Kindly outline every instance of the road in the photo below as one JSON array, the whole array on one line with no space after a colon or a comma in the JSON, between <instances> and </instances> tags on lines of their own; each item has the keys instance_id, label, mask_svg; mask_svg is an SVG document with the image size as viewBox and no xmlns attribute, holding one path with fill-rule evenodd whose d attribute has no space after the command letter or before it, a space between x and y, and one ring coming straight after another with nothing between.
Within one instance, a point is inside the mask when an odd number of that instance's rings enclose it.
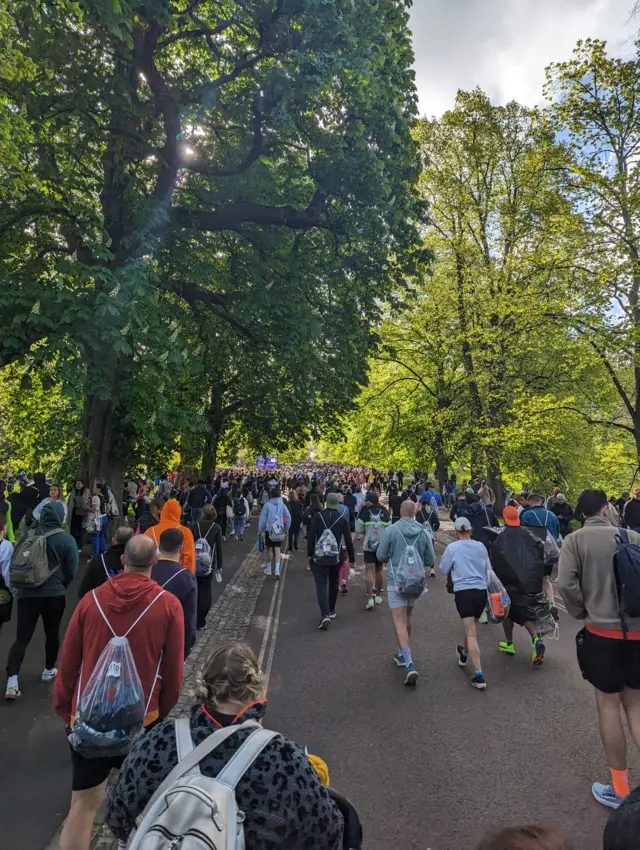
<instances>
[{"instance_id":1,"label":"road","mask_svg":"<svg viewBox=\"0 0 640 850\"><path fill-rule=\"evenodd\" d=\"M69 804L71 788L70 756L62 722L51 710L52 685L40 682L40 677L44 664L44 636L40 625L28 650L20 677L22 698L13 704L0 699L0 823L2 830L0 847L39 850L46 848L65 817ZM231 580L254 543L255 523L244 542L224 544L224 580L222 584L213 583L213 597L214 603ZM0 656L3 667L15 633L15 613L12 621L0 631ZM79 573L69 591L64 623L65 628L73 612L77 598L77 585L86 566L86 554L81 560ZM25 805L37 804L37 817L25 817Z\"/></svg>"},{"instance_id":2,"label":"road","mask_svg":"<svg viewBox=\"0 0 640 850\"><path fill-rule=\"evenodd\" d=\"M403 673L393 665L394 635L387 603L373 612L365 612L363 567L360 555L356 582L338 602L338 617L327 632L317 632L318 613L313 580L300 553L289 562L281 584L265 583L248 640L262 654L269 673L269 707L265 721L328 760L333 785L351 797L365 825L365 850L387 850L395 846L411 850L470 850L488 828L527 822L549 823L563 829L581 850L599 850L607 812L592 799L589 786L595 780L607 781L607 770L598 735L592 688L582 680L575 659L574 637L579 627L565 612L560 615L560 639L548 644L548 663L536 671L530 665L528 640L522 628L516 630L517 657L508 659L495 651L502 634L500 626L479 626L482 662L489 689L482 694L469 685L469 673L456 665L455 644L461 641L461 625L451 596L446 593L444 577L429 579L429 593L419 601L414 614L413 656L421 676L416 690L403 687ZM640 760L634 752L630 766L636 781L640 779Z\"/></svg>"},{"instance_id":3,"label":"road","mask_svg":"<svg viewBox=\"0 0 640 850\"><path fill-rule=\"evenodd\" d=\"M395 647L388 606L366 613L362 556L348 596L338 598L338 617L327 632L319 632L314 584L302 551L285 560L282 581L264 580L257 554L248 552L255 540L255 524L244 544L226 544L226 584L215 586L220 598L207 641L246 635L268 675L269 701L266 723L328 760L333 785L351 797L363 820L366 850L386 850L397 845L405 850L471 850L484 831L501 825L535 821L553 824L568 833L579 850L599 850L606 813L590 796L590 782L607 778L606 766L598 736L593 695L577 669L573 639L578 625L561 612L560 640L548 645L548 661L540 671L531 668L526 635L516 630L517 658L505 658L494 650L502 632L498 626L479 627L487 692L477 692L469 685L469 672L456 667L455 646L460 640L460 622L442 576L429 580L429 592L415 607L413 651L421 677L416 690L403 687L403 675L390 660ZM21 681L24 696L18 704L0 704L2 759L0 804L1 846L45 850L65 815L70 793L69 757L61 725L50 709L51 687L40 683L43 642L40 634L29 649ZM11 626L0 635L0 647L4 658L14 632ZM37 817L25 817L25 800L37 800ZM636 780L640 779L640 760L634 752L630 766ZM447 540L445 521L438 548Z\"/></svg>"}]
</instances>

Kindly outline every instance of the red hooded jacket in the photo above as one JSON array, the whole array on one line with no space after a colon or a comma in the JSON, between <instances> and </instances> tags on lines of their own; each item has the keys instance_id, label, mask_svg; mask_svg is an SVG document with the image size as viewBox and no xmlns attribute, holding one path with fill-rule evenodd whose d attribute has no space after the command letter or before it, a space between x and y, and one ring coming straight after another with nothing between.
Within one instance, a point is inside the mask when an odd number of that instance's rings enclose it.
<instances>
[{"instance_id":1,"label":"red hooded jacket","mask_svg":"<svg viewBox=\"0 0 640 850\"><path fill-rule=\"evenodd\" d=\"M172 593L160 590L157 583L143 573L125 572L112 578L94 591L104 613L117 636L123 636L152 601L162 593L127 636L148 706L145 722L145 726L159 718L165 718L178 701L183 679L184 641L184 618L180 602ZM68 725L75 712L78 692L87 682L103 650L113 635L101 613L91 592L85 595L76 608L65 634L54 691L53 708ZM82 669L82 683L78 682Z\"/></svg>"}]
</instances>

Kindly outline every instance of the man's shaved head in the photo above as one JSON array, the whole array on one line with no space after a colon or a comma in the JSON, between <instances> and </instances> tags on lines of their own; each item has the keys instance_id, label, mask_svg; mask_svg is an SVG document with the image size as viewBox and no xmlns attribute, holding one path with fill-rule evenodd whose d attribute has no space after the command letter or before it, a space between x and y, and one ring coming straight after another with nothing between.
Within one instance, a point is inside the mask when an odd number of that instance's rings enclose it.
<instances>
[{"instance_id":1,"label":"man's shaved head","mask_svg":"<svg viewBox=\"0 0 640 850\"><path fill-rule=\"evenodd\" d=\"M113 541L115 545L125 545L134 535L134 531L131 527L127 526L122 526L117 528L114 535Z\"/></svg>"},{"instance_id":2,"label":"man's shaved head","mask_svg":"<svg viewBox=\"0 0 640 850\"><path fill-rule=\"evenodd\" d=\"M156 544L152 539L144 535L135 535L126 545L124 553L124 563L126 568L132 571L139 571L151 569L156 559Z\"/></svg>"},{"instance_id":3,"label":"man's shaved head","mask_svg":"<svg viewBox=\"0 0 640 850\"><path fill-rule=\"evenodd\" d=\"M408 499L401 503L400 512L400 516L404 518L415 518L417 505L412 500Z\"/></svg>"}]
</instances>

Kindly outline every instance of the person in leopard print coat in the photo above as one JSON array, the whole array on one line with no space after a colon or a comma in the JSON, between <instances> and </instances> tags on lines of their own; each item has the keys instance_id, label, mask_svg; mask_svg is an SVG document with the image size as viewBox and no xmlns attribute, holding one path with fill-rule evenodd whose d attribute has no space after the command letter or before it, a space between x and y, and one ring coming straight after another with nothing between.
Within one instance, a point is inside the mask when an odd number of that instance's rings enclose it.
<instances>
[{"instance_id":1,"label":"person in leopard print coat","mask_svg":"<svg viewBox=\"0 0 640 850\"><path fill-rule=\"evenodd\" d=\"M343 850L343 817L302 749L279 734L265 748L238 784L236 794L239 809L245 813L244 831L247 850ZM198 745L217 729L249 720L261 720L266 710L263 675L250 648L246 644L226 643L214 649L197 678L193 694L199 701L190 709L190 725L194 746ZM129 753L109 794L106 820L111 830L120 841L126 842L140 815L158 787L178 762L174 721L170 719L160 723L140 736ZM216 777L252 730L246 729L232 736L201 761L200 768L203 776Z\"/></svg>"}]
</instances>

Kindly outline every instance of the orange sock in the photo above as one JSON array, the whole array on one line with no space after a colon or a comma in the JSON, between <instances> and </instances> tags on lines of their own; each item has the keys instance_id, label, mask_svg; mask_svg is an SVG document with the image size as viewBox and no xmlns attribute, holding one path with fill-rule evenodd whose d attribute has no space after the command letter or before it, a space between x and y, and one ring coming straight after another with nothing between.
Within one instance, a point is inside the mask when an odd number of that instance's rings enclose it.
<instances>
[{"instance_id":1,"label":"orange sock","mask_svg":"<svg viewBox=\"0 0 640 850\"><path fill-rule=\"evenodd\" d=\"M620 770L616 770L610 767L613 788L616 794L620 797L627 797L630 793L629 774L628 769Z\"/></svg>"}]
</instances>

